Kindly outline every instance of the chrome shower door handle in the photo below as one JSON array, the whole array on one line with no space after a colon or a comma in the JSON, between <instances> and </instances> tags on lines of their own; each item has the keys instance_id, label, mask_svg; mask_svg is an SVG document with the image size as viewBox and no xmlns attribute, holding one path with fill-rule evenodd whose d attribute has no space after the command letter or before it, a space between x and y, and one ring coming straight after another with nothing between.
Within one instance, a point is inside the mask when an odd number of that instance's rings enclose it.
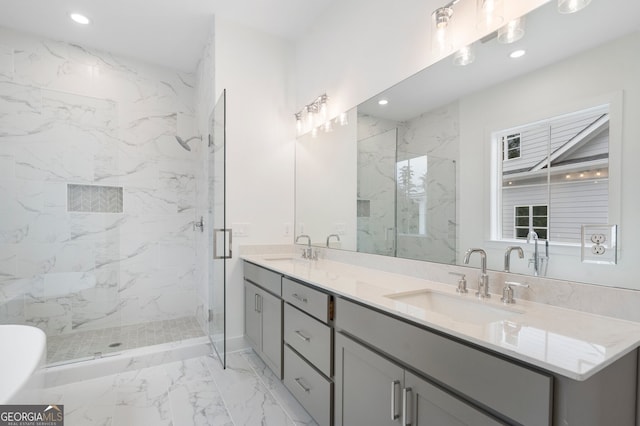
<instances>
[{"instance_id":1,"label":"chrome shower door handle","mask_svg":"<svg viewBox=\"0 0 640 426\"><path fill-rule=\"evenodd\" d=\"M232 228L214 228L213 231L213 260L224 259L232 259ZM219 255L218 252L218 235L221 233L228 233L228 239L223 239L223 244L226 246L222 247L223 254ZM224 244L226 242L228 244Z\"/></svg>"}]
</instances>

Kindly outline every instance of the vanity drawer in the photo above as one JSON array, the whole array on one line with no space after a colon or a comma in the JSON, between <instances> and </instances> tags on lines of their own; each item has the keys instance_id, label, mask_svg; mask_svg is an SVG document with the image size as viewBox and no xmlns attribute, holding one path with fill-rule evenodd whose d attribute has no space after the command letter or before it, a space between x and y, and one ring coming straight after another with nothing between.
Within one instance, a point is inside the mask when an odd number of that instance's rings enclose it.
<instances>
[{"instance_id":1,"label":"vanity drawer","mask_svg":"<svg viewBox=\"0 0 640 426\"><path fill-rule=\"evenodd\" d=\"M261 267L245 261L244 264L244 278L262 287L272 293L278 296L282 296L281 281L282 277L281 275Z\"/></svg>"},{"instance_id":2,"label":"vanity drawer","mask_svg":"<svg viewBox=\"0 0 640 426\"><path fill-rule=\"evenodd\" d=\"M284 346L284 384L294 396L320 426L329 426L331 423L331 411L333 383L324 377L286 345Z\"/></svg>"},{"instance_id":3,"label":"vanity drawer","mask_svg":"<svg viewBox=\"0 0 640 426\"><path fill-rule=\"evenodd\" d=\"M287 343L323 373L327 376L331 376L331 371L332 335L330 327L307 315L291 305L285 304L284 337L285 342Z\"/></svg>"},{"instance_id":4,"label":"vanity drawer","mask_svg":"<svg viewBox=\"0 0 640 426\"><path fill-rule=\"evenodd\" d=\"M335 325L337 331L342 331L394 358L449 388L465 398L475 401L524 425L551 425L553 377L493 355L475 348L352 302L338 298L336 304Z\"/></svg>"},{"instance_id":5,"label":"vanity drawer","mask_svg":"<svg viewBox=\"0 0 640 426\"><path fill-rule=\"evenodd\" d=\"M329 318L329 302L331 297L327 294L286 278L282 278L282 296L285 301L297 307L323 322L327 323Z\"/></svg>"}]
</instances>

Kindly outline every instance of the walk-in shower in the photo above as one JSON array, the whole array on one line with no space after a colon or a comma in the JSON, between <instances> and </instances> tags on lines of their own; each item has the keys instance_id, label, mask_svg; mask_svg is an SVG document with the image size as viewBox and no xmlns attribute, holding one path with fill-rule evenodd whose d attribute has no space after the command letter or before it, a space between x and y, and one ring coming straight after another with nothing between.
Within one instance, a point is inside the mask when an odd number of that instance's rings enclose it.
<instances>
[{"instance_id":1,"label":"walk-in shower","mask_svg":"<svg viewBox=\"0 0 640 426\"><path fill-rule=\"evenodd\" d=\"M207 154L200 135L183 140L176 134L202 134L196 123L196 75L180 73L76 46L36 38L1 28L2 43L0 54L0 323L34 325L47 333L49 364L89 358L133 348L206 336L208 307L206 284L205 235L193 228L194 219L207 214L199 199L206 199L206 180L202 158Z\"/></svg>"}]
</instances>

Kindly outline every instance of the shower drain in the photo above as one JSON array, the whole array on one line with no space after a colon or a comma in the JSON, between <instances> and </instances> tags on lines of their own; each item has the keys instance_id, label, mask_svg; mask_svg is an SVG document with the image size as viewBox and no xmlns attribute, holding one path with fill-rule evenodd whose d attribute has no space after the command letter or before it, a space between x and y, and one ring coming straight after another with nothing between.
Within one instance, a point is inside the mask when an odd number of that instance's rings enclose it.
<instances>
[{"instance_id":1,"label":"shower drain","mask_svg":"<svg viewBox=\"0 0 640 426\"><path fill-rule=\"evenodd\" d=\"M120 342L114 342L116 343L112 343L108 345L111 348L115 348L120 346L123 344Z\"/></svg>"}]
</instances>

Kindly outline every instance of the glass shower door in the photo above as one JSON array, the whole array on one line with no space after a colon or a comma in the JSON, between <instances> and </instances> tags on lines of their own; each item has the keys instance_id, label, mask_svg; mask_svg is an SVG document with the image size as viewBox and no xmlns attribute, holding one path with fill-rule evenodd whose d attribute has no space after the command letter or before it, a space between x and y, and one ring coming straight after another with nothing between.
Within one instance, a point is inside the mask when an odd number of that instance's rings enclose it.
<instances>
[{"instance_id":1,"label":"glass shower door","mask_svg":"<svg viewBox=\"0 0 640 426\"><path fill-rule=\"evenodd\" d=\"M209 230L209 247L211 248L208 272L209 286L209 337L216 352L224 368L226 368L226 260L231 258L232 254L231 243L231 230L226 227L225 209L226 203L226 163L225 159L226 137L225 127L226 113L226 91L223 91L214 108L209 122L209 153L208 164L209 180L208 184L209 198L209 221L212 225Z\"/></svg>"}]
</instances>

